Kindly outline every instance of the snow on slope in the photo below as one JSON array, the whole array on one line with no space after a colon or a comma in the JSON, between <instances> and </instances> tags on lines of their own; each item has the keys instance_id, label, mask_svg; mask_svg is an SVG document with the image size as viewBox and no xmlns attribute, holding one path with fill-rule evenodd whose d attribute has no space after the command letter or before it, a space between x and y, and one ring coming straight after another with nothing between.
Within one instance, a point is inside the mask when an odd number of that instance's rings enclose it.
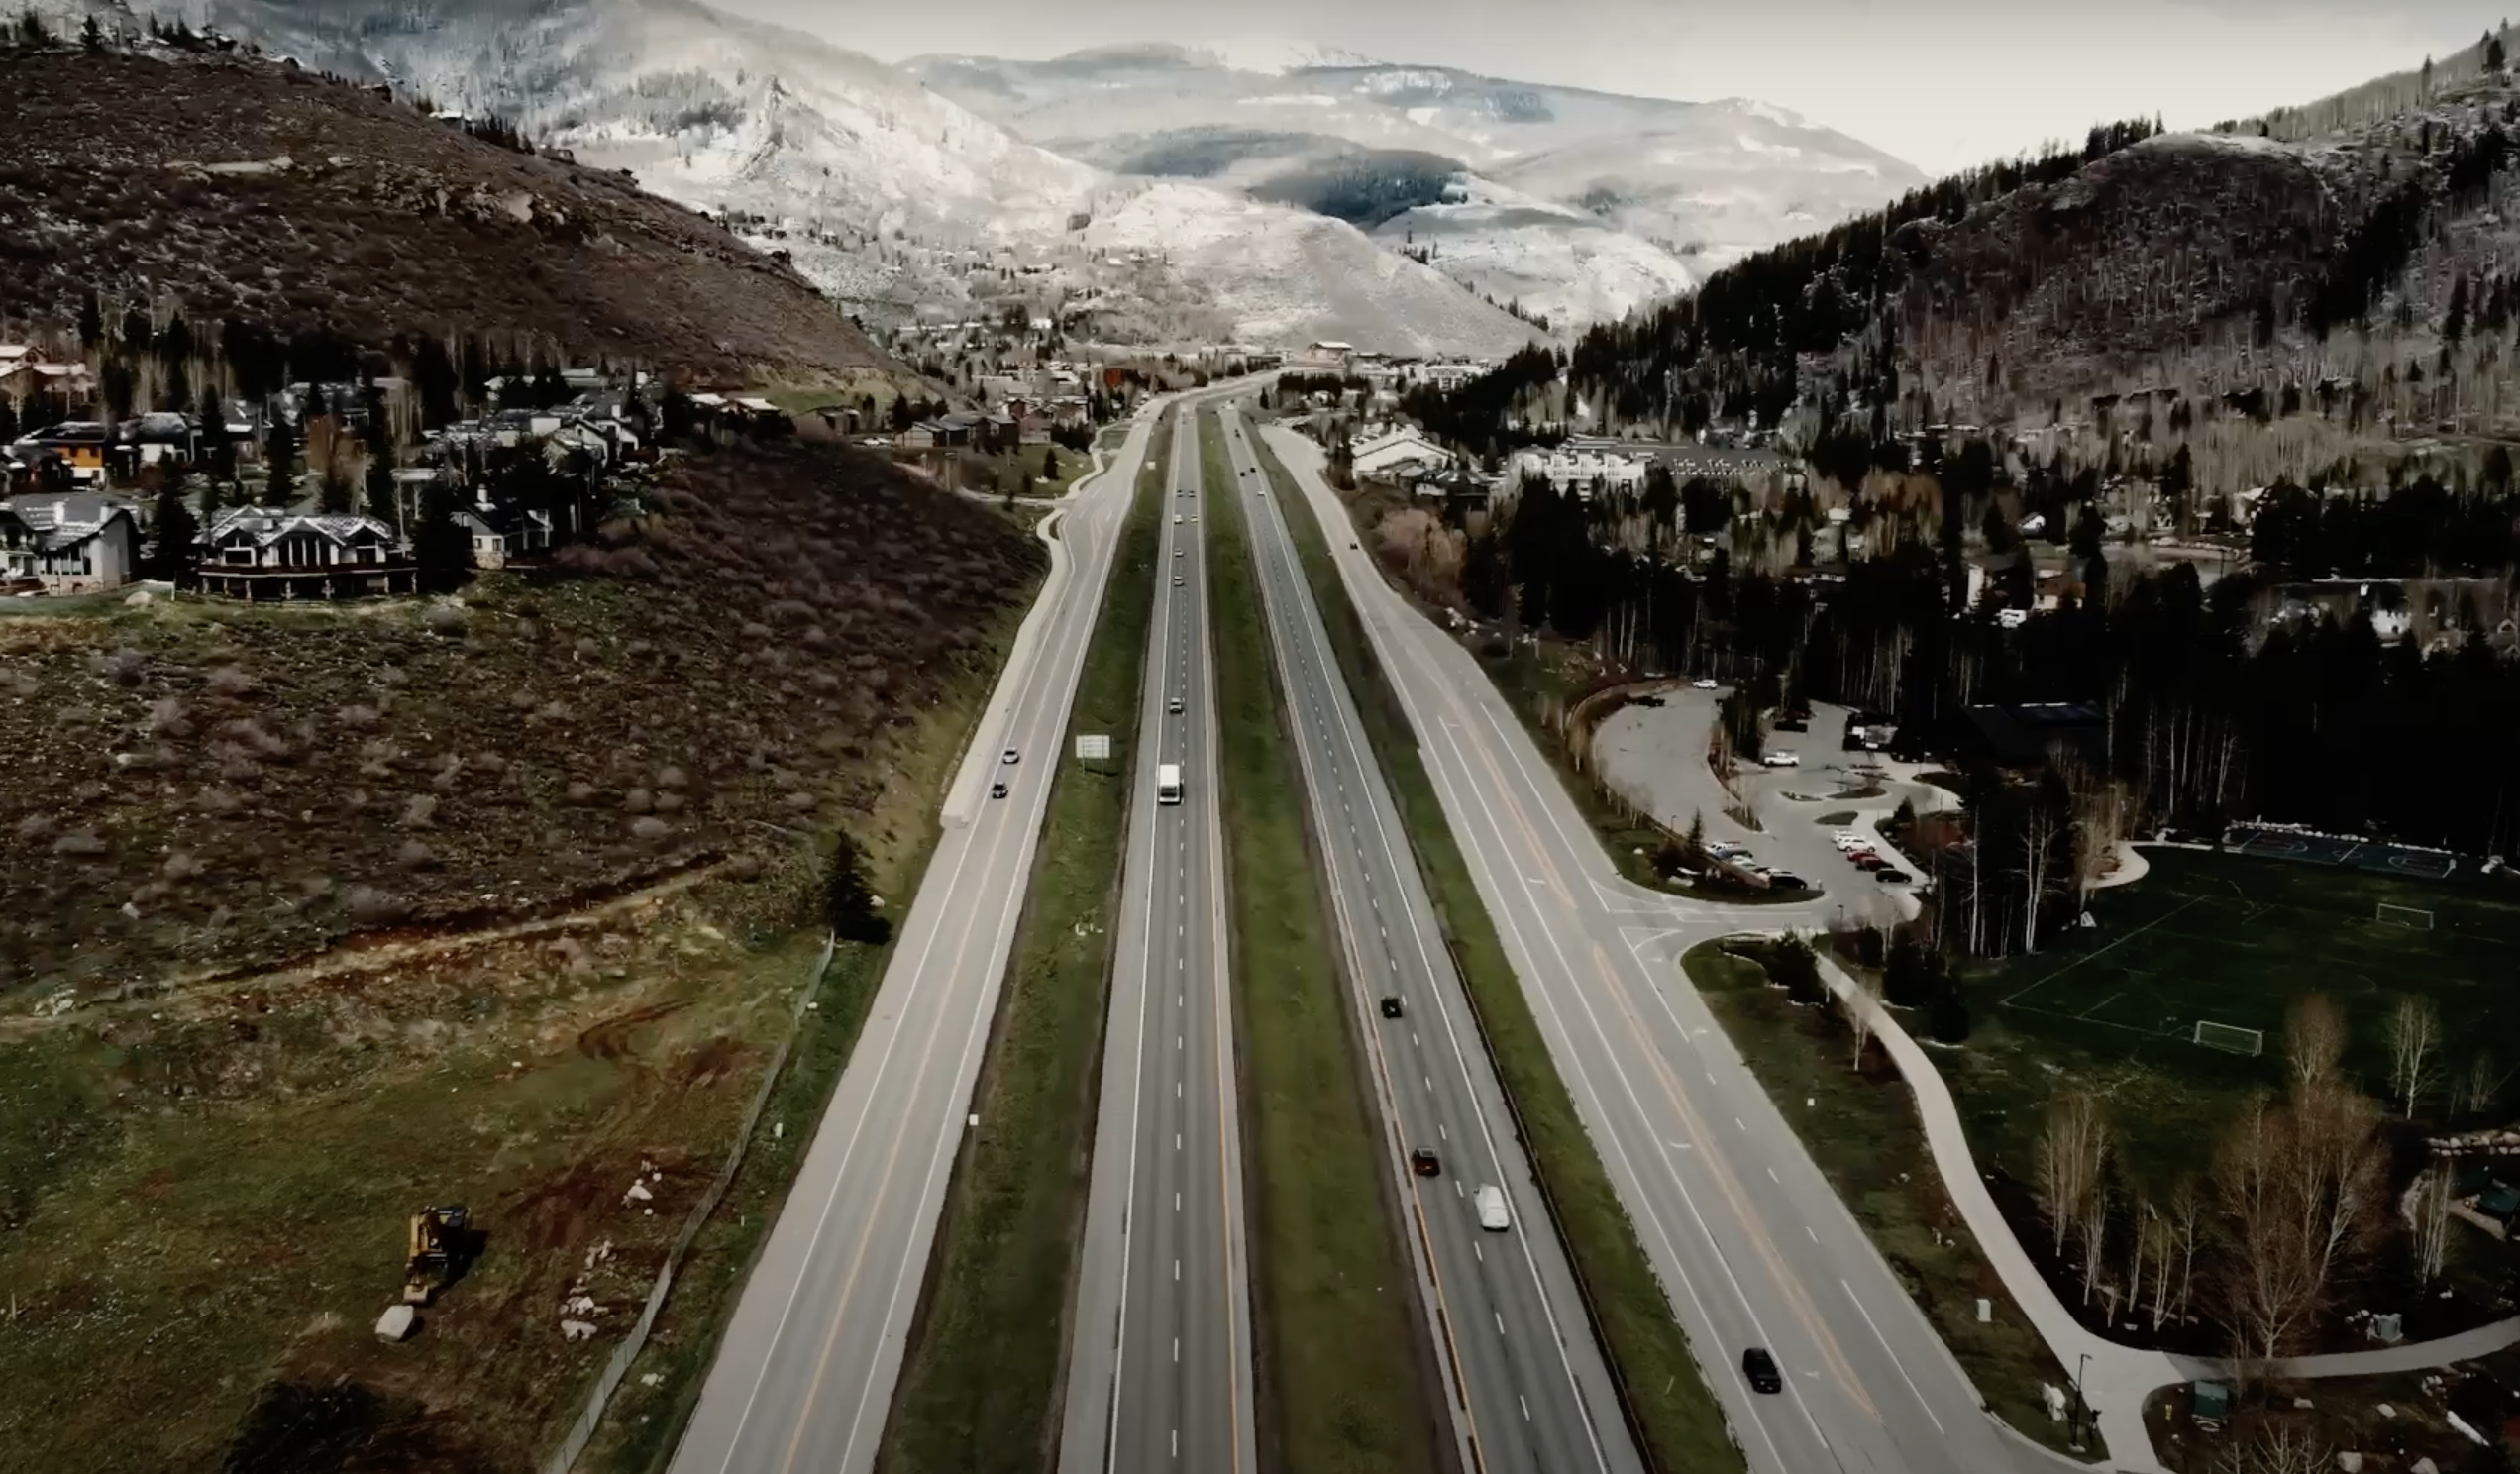
<instances>
[{"instance_id":1,"label":"snow on slope","mask_svg":"<svg viewBox=\"0 0 2520 1474\"><path fill-rule=\"evenodd\" d=\"M1304 323L1346 325L1337 335L1366 346L1454 354L1522 342L1523 326L1434 274L1384 254L1355 229L1291 208L1190 187L1154 193L1032 144L895 68L799 32L729 16L691 0L163 0L166 13L209 22L317 68L376 78L466 112L503 114L593 166L630 168L648 189L695 208L735 210L775 221L797 264L814 281L876 317L927 310L962 315L978 305L970 253L1006 247L1038 257L1073 248L1071 221L1133 189L1144 198L1104 221L1106 231L1123 222L1181 280L1138 274L1121 289L1084 275L1054 276L1045 286L1116 296L1115 314L1153 325L1203 321L1182 305L1208 303L1257 342L1301 341ZM1231 53L1288 66L1334 57L1271 43ZM1184 60L1177 48L1108 53Z\"/></svg>"},{"instance_id":2,"label":"snow on slope","mask_svg":"<svg viewBox=\"0 0 2520 1474\"><path fill-rule=\"evenodd\" d=\"M903 64L933 87L1055 151L1126 172L1198 177L1265 192L1277 181L1346 168L1379 166L1369 151L1405 151L1454 161L1471 200L1461 207L1426 196L1404 224L1380 224L1376 239L1397 240L1413 229L1463 237L1437 253L1436 266L1501 299L1557 303L1578 320L1614 313L1760 247L1826 226L1926 182L1919 170L1861 143L1767 105L1739 99L1695 103L1519 82L1438 66L1347 62L1283 69L1284 51L1252 55L1145 46L1080 53L1041 63L975 56L924 56Z\"/></svg>"},{"instance_id":3,"label":"snow on slope","mask_svg":"<svg viewBox=\"0 0 2520 1474\"><path fill-rule=\"evenodd\" d=\"M1647 303L1685 293L1700 279L1687 263L1668 250L1579 210L1513 190L1476 176L1464 176L1452 198L1408 210L1376 228L1372 236L1386 246L1430 252L1434 267L1488 297L1545 317L1552 324L1617 319Z\"/></svg>"}]
</instances>

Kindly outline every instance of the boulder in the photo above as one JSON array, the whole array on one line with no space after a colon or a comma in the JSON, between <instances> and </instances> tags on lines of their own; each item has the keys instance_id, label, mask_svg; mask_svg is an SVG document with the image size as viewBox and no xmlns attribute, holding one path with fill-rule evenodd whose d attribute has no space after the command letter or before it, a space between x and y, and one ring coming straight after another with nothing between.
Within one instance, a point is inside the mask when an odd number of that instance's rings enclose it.
<instances>
[{"instance_id":1,"label":"boulder","mask_svg":"<svg viewBox=\"0 0 2520 1474\"><path fill-rule=\"evenodd\" d=\"M379 1338L392 1342L404 1341L416 1328L417 1316L413 1306L398 1303L391 1306L381 1315L375 1326L375 1333Z\"/></svg>"}]
</instances>

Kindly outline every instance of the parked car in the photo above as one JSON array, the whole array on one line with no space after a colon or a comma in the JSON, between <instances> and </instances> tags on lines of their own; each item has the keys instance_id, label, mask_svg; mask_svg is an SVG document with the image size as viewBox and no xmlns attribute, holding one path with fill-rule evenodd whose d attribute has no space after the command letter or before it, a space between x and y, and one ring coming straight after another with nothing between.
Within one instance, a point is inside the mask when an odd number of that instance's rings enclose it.
<instances>
[{"instance_id":1,"label":"parked car","mask_svg":"<svg viewBox=\"0 0 2520 1474\"><path fill-rule=\"evenodd\" d=\"M1773 768L1798 767L1800 760L1796 753L1789 751L1773 751L1765 754L1761 760L1765 766Z\"/></svg>"},{"instance_id":2,"label":"parked car","mask_svg":"<svg viewBox=\"0 0 2520 1474\"><path fill-rule=\"evenodd\" d=\"M1780 1370L1770 1353L1765 1348L1753 1346L1744 1350L1741 1363L1744 1376L1754 1391L1763 1394L1781 1393L1783 1384Z\"/></svg>"},{"instance_id":3,"label":"parked car","mask_svg":"<svg viewBox=\"0 0 2520 1474\"><path fill-rule=\"evenodd\" d=\"M1805 890L1810 889L1809 883L1802 878L1790 872L1772 871L1766 877L1770 888L1780 890Z\"/></svg>"},{"instance_id":4,"label":"parked car","mask_svg":"<svg viewBox=\"0 0 2520 1474\"><path fill-rule=\"evenodd\" d=\"M1712 678L1700 678L1691 683L1692 688L1700 690L1713 690L1719 688L1719 683Z\"/></svg>"},{"instance_id":5,"label":"parked car","mask_svg":"<svg viewBox=\"0 0 2520 1474\"><path fill-rule=\"evenodd\" d=\"M1906 884L1913 878L1905 871L1885 865L1874 873L1877 881L1886 884Z\"/></svg>"}]
</instances>

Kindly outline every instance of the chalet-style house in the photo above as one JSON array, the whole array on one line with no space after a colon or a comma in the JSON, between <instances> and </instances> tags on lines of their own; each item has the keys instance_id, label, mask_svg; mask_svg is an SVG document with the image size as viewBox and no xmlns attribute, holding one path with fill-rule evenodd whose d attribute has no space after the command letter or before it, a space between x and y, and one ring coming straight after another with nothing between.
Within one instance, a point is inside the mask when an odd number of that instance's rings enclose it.
<instances>
[{"instance_id":1,"label":"chalet-style house","mask_svg":"<svg viewBox=\"0 0 2520 1474\"><path fill-rule=\"evenodd\" d=\"M131 505L96 493L67 493L0 502L0 585L11 591L37 587L53 594L100 593L121 587L137 577L141 532Z\"/></svg>"},{"instance_id":2,"label":"chalet-style house","mask_svg":"<svg viewBox=\"0 0 2520 1474\"><path fill-rule=\"evenodd\" d=\"M238 507L220 512L200 535L197 573L204 593L243 599L332 599L415 592L416 569L406 549L388 524L368 516L304 514L259 507Z\"/></svg>"}]
</instances>

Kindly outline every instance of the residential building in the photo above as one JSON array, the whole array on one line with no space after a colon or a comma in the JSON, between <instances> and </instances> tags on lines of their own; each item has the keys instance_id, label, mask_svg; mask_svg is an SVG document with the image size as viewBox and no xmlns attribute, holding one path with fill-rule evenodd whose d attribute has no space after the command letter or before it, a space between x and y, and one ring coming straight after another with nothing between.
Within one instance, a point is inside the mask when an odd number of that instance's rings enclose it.
<instances>
[{"instance_id":1,"label":"residential building","mask_svg":"<svg viewBox=\"0 0 2520 1474\"><path fill-rule=\"evenodd\" d=\"M1608 450L1560 446L1553 449L1527 448L1516 452L1508 464L1508 480L1517 486L1525 480L1543 481L1561 494L1572 493L1588 500L1596 489L1618 492L1641 490L1649 463L1646 458Z\"/></svg>"},{"instance_id":2,"label":"residential building","mask_svg":"<svg viewBox=\"0 0 2520 1474\"><path fill-rule=\"evenodd\" d=\"M131 504L92 492L22 498L0 503L0 570L11 584L33 579L51 594L104 593L129 583L138 574L140 541L138 516Z\"/></svg>"},{"instance_id":3,"label":"residential building","mask_svg":"<svg viewBox=\"0 0 2520 1474\"><path fill-rule=\"evenodd\" d=\"M220 512L200 536L199 579L205 593L250 600L318 598L325 599L412 592L417 571L390 525L369 516L305 514L258 507L237 507Z\"/></svg>"},{"instance_id":4,"label":"residential building","mask_svg":"<svg viewBox=\"0 0 2520 1474\"><path fill-rule=\"evenodd\" d=\"M1352 444L1352 471L1359 475L1387 476L1417 469L1438 470L1450 466L1454 459L1450 453L1427 439L1416 428L1399 428Z\"/></svg>"}]
</instances>

